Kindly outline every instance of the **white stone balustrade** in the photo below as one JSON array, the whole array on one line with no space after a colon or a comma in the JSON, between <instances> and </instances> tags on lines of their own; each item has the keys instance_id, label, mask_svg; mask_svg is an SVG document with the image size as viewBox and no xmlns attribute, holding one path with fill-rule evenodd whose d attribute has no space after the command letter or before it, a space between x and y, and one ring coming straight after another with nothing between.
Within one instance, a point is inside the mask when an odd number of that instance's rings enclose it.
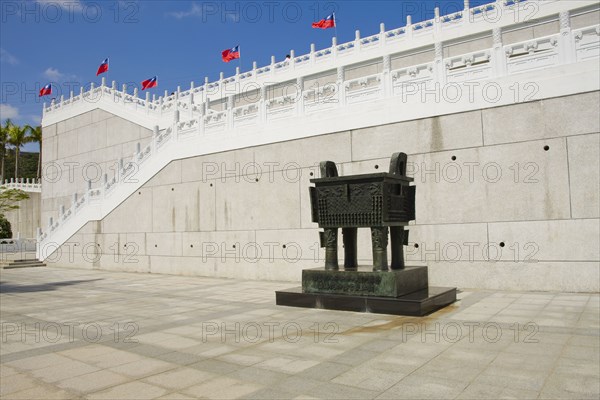
<instances>
[{"instance_id":1,"label":"white stone balustrade","mask_svg":"<svg viewBox=\"0 0 600 400\"><path fill-rule=\"evenodd\" d=\"M192 83L188 91L181 92L179 88L171 95L143 99L116 90L114 82L112 88L102 85L44 109L44 119L83 102L97 99L110 111L117 108L105 104L110 102L126 109L134 122L144 121L144 126L160 126L153 136L151 143L136 152L129 161L123 161L124 168L98 188L88 187L88 191L74 201L72 207L63 213L62 221L53 221L46 232L41 233L39 239L42 244L54 239L59 245L78 230L87 220L97 218L98 214L92 211L82 217L80 222L67 224L81 214L85 214L86 204L109 198L116 188L128 182L128 176L135 175L162 152L170 157L159 157L164 165L152 168L162 168L172 159L177 159L177 143L192 137L208 137L217 133L233 132L238 128L343 108L364 102L382 101L405 94L408 86L430 87L436 84L450 83L454 84L489 79L599 58L600 54L599 25L573 30L567 29L568 40L560 39L564 32L503 46L494 33L494 47L443 59L440 42L434 42L438 33L448 29L466 28L484 20L484 15L491 10L513 10L524 1L504 0L498 2L464 10L448 16L437 16L433 20L412 24L409 17L405 27L385 32L383 25L379 34L361 38L357 31L355 41L339 45L334 40L330 48L318 51L312 45L310 54L277 63L273 59L269 66L258 68L254 65L251 71L211 83L206 79L204 85L196 88ZM388 44L427 34L430 44L436 43L435 59L417 65L390 70L390 62L382 52L384 68L381 73L344 80L344 66L358 61L357 54L362 51L385 50ZM227 108L218 112L207 107L208 101L219 99L217 90L228 84L252 80L258 83L262 77L273 79L278 73L282 73L282 82L294 77L298 83L297 93L267 99L265 87L261 87L261 97L254 103L233 107L233 95L227 99ZM328 64L326 70L337 68L338 82L302 91L303 74L297 73L306 67L307 74L315 71L310 68L321 63ZM63 224L66 230L60 234L61 241L55 237ZM549 1L537 6L546 7L557 2ZM390 47L389 53L395 53L396 47ZM355 55L341 63L351 53ZM372 59L364 55L363 60Z\"/></svg>"},{"instance_id":2,"label":"white stone balustrade","mask_svg":"<svg viewBox=\"0 0 600 400\"><path fill-rule=\"evenodd\" d=\"M22 178L16 179L12 178L10 180L6 179L0 187L3 189L18 189L27 192L41 193L41 181L36 179Z\"/></svg>"},{"instance_id":3,"label":"white stone balustrade","mask_svg":"<svg viewBox=\"0 0 600 400\"><path fill-rule=\"evenodd\" d=\"M163 127L169 124L169 115L176 110L186 108L198 114L202 103L219 100L232 93L229 86L233 86L234 93L242 93L250 87L257 89L256 85L267 85L321 72L336 66L347 65L408 50L417 46L421 47L463 36L467 36L490 30L490 26L499 27L511 25L530 19L531 13L535 11L536 18L544 15L544 11L550 14L560 11L562 5L556 0L503 0L472 8L468 8L468 1L465 1L465 9L448 15L440 16L436 7L436 15L433 19L413 24L408 17L406 26L386 31L382 25L378 34L361 38L358 30L354 41L341 44L334 37L331 47L316 52L312 44L310 53L299 56L294 56L289 60L278 62L273 57L270 65L258 69L255 62L252 70L242 74L239 70L234 76L226 78L221 74L220 80L209 83L206 77L204 85L196 87L192 85L188 91L178 91L170 95L166 91L164 96L150 100L148 96L144 99L139 98L136 90L133 94L128 94L126 90L118 91L114 82L112 87L107 87L103 81L100 87L94 87L93 83L88 91L62 101L54 102L43 108L43 125L53 123L61 118L59 111L78 106L83 102L100 103L110 112L120 112L136 122L148 127L158 124ZM577 7L595 3L590 1L571 2ZM585 42L580 45L585 53L589 53ZM514 62L515 68L519 70L521 62Z\"/></svg>"}]
</instances>

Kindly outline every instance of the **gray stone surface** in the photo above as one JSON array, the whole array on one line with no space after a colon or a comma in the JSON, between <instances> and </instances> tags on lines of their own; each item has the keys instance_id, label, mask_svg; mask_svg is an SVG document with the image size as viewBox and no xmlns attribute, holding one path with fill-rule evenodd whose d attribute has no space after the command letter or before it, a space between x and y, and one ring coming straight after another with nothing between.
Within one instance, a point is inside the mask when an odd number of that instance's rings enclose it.
<instances>
[{"instance_id":1,"label":"gray stone surface","mask_svg":"<svg viewBox=\"0 0 600 400\"><path fill-rule=\"evenodd\" d=\"M71 248L65 248L53 265L200 276L300 281L302 269L322 266L324 252L318 245L317 225L311 222L308 180L319 177L317 162L334 159L343 175L386 171L392 150L409 153L409 173L415 177L417 200L416 224L409 226L409 247L405 248L406 258L415 265L430 265L430 280L438 285L468 288L600 291L598 280L598 231L600 179L598 172L599 93L595 92L349 131L173 161L101 221L89 223L69 240ZM77 120L48 127L48 162L78 161L82 167L74 170L76 179L70 183L65 171L57 184L44 186L41 223L45 225L49 215L56 217L60 205L70 205L72 191L83 185L82 166L91 159L108 169L122 154L132 153L136 142L151 134L98 109ZM76 132L78 140L85 140L92 125L97 135L103 135L104 124L129 131L122 144L98 149L66 158L58 158L59 141ZM358 229L358 260L365 265L372 263L369 230ZM500 242L506 245L495 261ZM537 256L538 263L525 262Z\"/></svg>"},{"instance_id":2,"label":"gray stone surface","mask_svg":"<svg viewBox=\"0 0 600 400\"><path fill-rule=\"evenodd\" d=\"M131 122L115 116L107 112L97 109L44 128L43 155L43 169L45 177L42 204L41 220L44 227L47 223L49 216L57 217L59 208L62 204L68 209L71 205L72 194L76 192L81 196L87 187L86 179L94 180L94 186L98 186L102 179L102 174L108 174L110 180L113 176L118 161L121 157L130 158L133 154L139 141L143 145L147 144L152 132ZM57 175L50 176L57 168L61 171Z\"/></svg>"},{"instance_id":3,"label":"gray stone surface","mask_svg":"<svg viewBox=\"0 0 600 400\"><path fill-rule=\"evenodd\" d=\"M41 213L40 207L41 205L41 193L28 192L29 198L18 203L20 209L8 211L5 214L6 218L11 224L11 229L13 233L13 237L28 238L35 238L37 227L41 225L40 217Z\"/></svg>"},{"instance_id":4,"label":"gray stone surface","mask_svg":"<svg viewBox=\"0 0 600 400\"><path fill-rule=\"evenodd\" d=\"M596 172L600 170L600 134L585 135L567 138L567 142L569 158L569 173L571 192L571 206L572 218L600 218L600 196L597 195L600 191L600 175Z\"/></svg>"},{"instance_id":5,"label":"gray stone surface","mask_svg":"<svg viewBox=\"0 0 600 400\"><path fill-rule=\"evenodd\" d=\"M273 291L285 287L286 283L109 272L74 269L43 268L1 271L0 308L4 338L0 351L1 394L3 399L40 398L193 398L449 398L474 399L483 397L592 399L600 396L599 337L599 295L582 293L463 291L456 303L425 318L279 307L274 305ZM20 326L28 329L23 336Z\"/></svg>"}]
</instances>

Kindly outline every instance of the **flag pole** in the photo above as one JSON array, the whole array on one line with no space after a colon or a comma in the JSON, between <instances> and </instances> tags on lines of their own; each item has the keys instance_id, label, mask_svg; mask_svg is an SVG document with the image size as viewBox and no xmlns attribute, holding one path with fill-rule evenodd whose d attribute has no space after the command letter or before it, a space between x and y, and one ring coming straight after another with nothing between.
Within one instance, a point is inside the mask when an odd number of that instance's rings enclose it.
<instances>
[{"instance_id":1,"label":"flag pole","mask_svg":"<svg viewBox=\"0 0 600 400\"><path fill-rule=\"evenodd\" d=\"M337 23L335 15L335 13L332 13L334 22L334 30L336 39L336 43L338 39L337 27Z\"/></svg>"},{"instance_id":2,"label":"flag pole","mask_svg":"<svg viewBox=\"0 0 600 400\"><path fill-rule=\"evenodd\" d=\"M239 61L240 75L242 72L242 68L241 51L241 47L242 46L238 45L239 46L238 51L239 49L239 54L238 63Z\"/></svg>"}]
</instances>

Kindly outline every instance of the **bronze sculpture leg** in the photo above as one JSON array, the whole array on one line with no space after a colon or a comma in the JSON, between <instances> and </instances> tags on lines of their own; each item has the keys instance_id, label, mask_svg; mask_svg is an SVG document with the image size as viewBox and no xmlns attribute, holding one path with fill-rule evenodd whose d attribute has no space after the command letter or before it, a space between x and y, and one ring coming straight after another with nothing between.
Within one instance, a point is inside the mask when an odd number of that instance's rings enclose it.
<instances>
[{"instance_id":1,"label":"bronze sculpture leg","mask_svg":"<svg viewBox=\"0 0 600 400\"><path fill-rule=\"evenodd\" d=\"M324 228L322 247L325 247L325 270L339 270L338 261L337 236L338 229L336 228Z\"/></svg>"},{"instance_id":2,"label":"bronze sculpture leg","mask_svg":"<svg viewBox=\"0 0 600 400\"><path fill-rule=\"evenodd\" d=\"M387 255L388 235L388 230L387 225L383 227L371 227L372 244L373 254L373 271L388 271Z\"/></svg>"},{"instance_id":3,"label":"bronze sculpture leg","mask_svg":"<svg viewBox=\"0 0 600 400\"><path fill-rule=\"evenodd\" d=\"M404 269L405 265L403 252L404 238L405 231L403 226L390 226L391 246L391 269L393 270Z\"/></svg>"},{"instance_id":4,"label":"bronze sculpture leg","mask_svg":"<svg viewBox=\"0 0 600 400\"><path fill-rule=\"evenodd\" d=\"M349 269L355 269L358 267L357 256L357 228L342 228L343 241L344 251L344 268Z\"/></svg>"}]
</instances>

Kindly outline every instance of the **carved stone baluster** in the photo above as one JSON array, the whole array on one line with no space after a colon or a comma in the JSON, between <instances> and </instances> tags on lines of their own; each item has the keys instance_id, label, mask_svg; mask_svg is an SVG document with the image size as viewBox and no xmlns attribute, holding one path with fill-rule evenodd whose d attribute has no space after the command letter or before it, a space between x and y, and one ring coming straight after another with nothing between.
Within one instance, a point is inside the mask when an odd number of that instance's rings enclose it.
<instances>
[{"instance_id":1,"label":"carved stone baluster","mask_svg":"<svg viewBox=\"0 0 600 400\"><path fill-rule=\"evenodd\" d=\"M304 113L304 78L303 76L299 76L296 81L297 91L295 100L296 104L296 115L303 115Z\"/></svg>"},{"instance_id":2,"label":"carved stone baluster","mask_svg":"<svg viewBox=\"0 0 600 400\"><path fill-rule=\"evenodd\" d=\"M562 64L566 64L575 62L577 60L576 49L573 36L571 32L571 26L570 15L569 11L563 11L559 13L560 27L560 38L558 43L559 47L558 51L559 53L559 62Z\"/></svg>"},{"instance_id":3,"label":"carved stone baluster","mask_svg":"<svg viewBox=\"0 0 600 400\"><path fill-rule=\"evenodd\" d=\"M383 97L389 97L392 91L391 66L391 56L388 54L383 56L383 69L382 73Z\"/></svg>"},{"instance_id":4,"label":"carved stone baluster","mask_svg":"<svg viewBox=\"0 0 600 400\"><path fill-rule=\"evenodd\" d=\"M507 73L507 67L508 57L504 50L502 39L502 32L501 28L494 28L492 32L493 32L493 41L494 41L492 57L492 73L496 76L505 76Z\"/></svg>"},{"instance_id":5,"label":"carved stone baluster","mask_svg":"<svg viewBox=\"0 0 600 400\"><path fill-rule=\"evenodd\" d=\"M337 69L337 78L336 83L338 91L338 103L341 107L342 106L346 104L346 100L345 79L345 70L344 66L339 66Z\"/></svg>"},{"instance_id":6,"label":"carved stone baluster","mask_svg":"<svg viewBox=\"0 0 600 400\"><path fill-rule=\"evenodd\" d=\"M440 85L444 85L446 81L446 76L447 72L443 60L443 46L442 42L436 42L434 48L435 52L434 69L434 75L437 81Z\"/></svg>"}]
</instances>

